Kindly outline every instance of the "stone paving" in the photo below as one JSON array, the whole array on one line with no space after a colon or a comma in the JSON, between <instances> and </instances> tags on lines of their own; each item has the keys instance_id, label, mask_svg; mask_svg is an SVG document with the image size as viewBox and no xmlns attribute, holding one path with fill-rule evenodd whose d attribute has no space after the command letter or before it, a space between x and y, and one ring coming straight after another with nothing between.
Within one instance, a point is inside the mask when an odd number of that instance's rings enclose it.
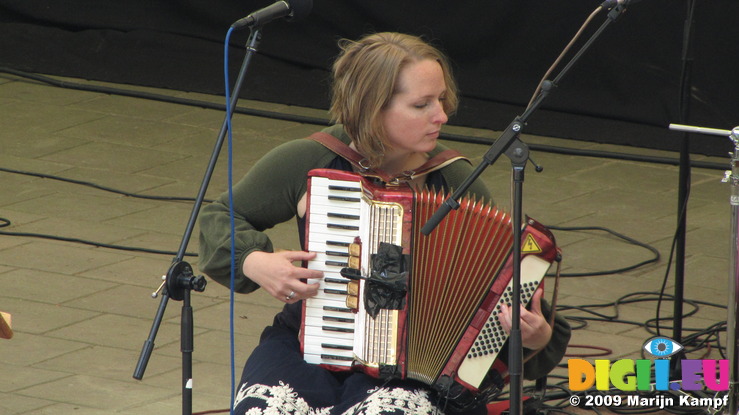
<instances>
[{"instance_id":1,"label":"stone paving","mask_svg":"<svg viewBox=\"0 0 739 415\"><path fill-rule=\"evenodd\" d=\"M0 230L25 236L0 234L0 310L12 314L14 338L0 341L0 415L79 414L173 414L181 412L180 301L169 301L143 380L131 378L160 302L151 298L182 240L193 202L140 198L135 195L191 198L196 195L223 118L222 111L103 93L60 88L0 73L0 217L11 223ZM640 325L656 316L656 296L664 283L666 295L674 293L674 277L668 261L676 220L678 168L674 165L570 155L534 150L534 160L545 168L541 174L527 168L524 211L548 226L602 226L657 248L660 261L619 274L561 279L559 301L566 316L591 316L573 307L611 303L625 296L641 299L618 307L618 322L576 320L569 356L590 355L604 348L608 359L638 358L643 342L652 335ZM701 302L696 313L684 319L686 335L726 320L730 231L729 186L721 183L723 159L697 156L693 159L715 163L718 169L694 168L688 218L685 299ZM193 412L227 409L230 401L231 373L228 290L211 281L203 293L193 293L195 348L193 355ZM651 252L599 231L554 231L564 255L563 273L590 273L624 267L649 259ZM301 138L321 127L240 114L234 117L234 177L240 177L261 155L281 142ZM237 377L260 332L282 305L260 291L235 297L235 357ZM524 135L528 144L675 158L673 153ZM482 175L503 208L510 205L510 166L503 158ZM206 197L212 199L227 188L226 153L224 148ZM270 230L276 246L293 249L298 246L292 222ZM322 111L245 101L242 106L325 118ZM221 97L116 85L115 87L220 103ZM488 147L479 144L449 143L478 162ZM449 127L446 132L495 139L495 132ZM89 245L79 241L163 251L154 253ZM672 316L672 304L668 299L662 304L661 317ZM701 349L693 355L719 359L717 351ZM549 380L558 383L567 371L560 367ZM87 182L132 194L117 193L78 183ZM594 310L615 317L615 309L603 306ZM670 320L663 322L662 334L671 335ZM197 252L197 234L186 251ZM189 255L186 260L197 269L197 258ZM101 85L79 80L68 80L86 85ZM545 284L551 292L553 279Z\"/></svg>"}]
</instances>

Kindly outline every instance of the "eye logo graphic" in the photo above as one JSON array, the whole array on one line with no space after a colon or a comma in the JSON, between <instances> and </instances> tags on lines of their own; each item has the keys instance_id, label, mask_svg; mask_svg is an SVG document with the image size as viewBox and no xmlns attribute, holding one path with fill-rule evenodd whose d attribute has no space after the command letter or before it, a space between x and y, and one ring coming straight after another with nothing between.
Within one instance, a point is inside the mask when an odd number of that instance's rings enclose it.
<instances>
[{"instance_id":1,"label":"eye logo graphic","mask_svg":"<svg viewBox=\"0 0 739 415\"><path fill-rule=\"evenodd\" d=\"M649 339L644 343L643 348L649 355L658 358L667 358L676 354L685 348L680 344L669 338L656 336Z\"/></svg>"}]
</instances>

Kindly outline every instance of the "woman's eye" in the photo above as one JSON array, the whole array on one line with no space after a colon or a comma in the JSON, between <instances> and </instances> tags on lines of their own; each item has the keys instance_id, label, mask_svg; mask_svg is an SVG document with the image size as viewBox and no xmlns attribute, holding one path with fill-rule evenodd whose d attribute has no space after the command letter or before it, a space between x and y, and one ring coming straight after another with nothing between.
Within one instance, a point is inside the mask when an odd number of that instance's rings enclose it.
<instances>
[{"instance_id":1,"label":"woman's eye","mask_svg":"<svg viewBox=\"0 0 739 415\"><path fill-rule=\"evenodd\" d=\"M683 349L683 346L669 338L661 337L653 337L645 342L644 347L645 351L655 357L662 358L670 357Z\"/></svg>"},{"instance_id":2,"label":"woman's eye","mask_svg":"<svg viewBox=\"0 0 739 415\"><path fill-rule=\"evenodd\" d=\"M413 106L418 109L423 109L428 107L434 103L438 103L438 104L443 106L443 104L446 99L447 98L441 97L433 101L426 101L421 103L417 103Z\"/></svg>"}]
</instances>

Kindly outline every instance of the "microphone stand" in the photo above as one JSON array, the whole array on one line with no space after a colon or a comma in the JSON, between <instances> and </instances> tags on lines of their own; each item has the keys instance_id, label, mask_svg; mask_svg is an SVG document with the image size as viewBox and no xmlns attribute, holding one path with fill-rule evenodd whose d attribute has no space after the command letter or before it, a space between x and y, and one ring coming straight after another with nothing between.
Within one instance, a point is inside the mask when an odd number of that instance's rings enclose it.
<instances>
[{"instance_id":1,"label":"microphone stand","mask_svg":"<svg viewBox=\"0 0 739 415\"><path fill-rule=\"evenodd\" d=\"M147 365L154 348L154 341L164 315L169 298L183 302L181 318L182 385L182 414L187 415L192 415L192 367L193 337L193 310L190 304L191 289L200 292L204 291L206 284L205 278L201 276L194 277L191 265L183 260L190 239L192 235L197 218L216 165L228 128L228 119L232 114L226 114L198 193L178 251L167 273L163 278L163 283L153 295L154 298L161 291L161 301L148 337L143 346L133 377L138 380L142 380ZM239 93L242 87L248 67L261 39L261 27L254 27L247 42L246 54L236 81L230 103L230 108L235 108L239 98Z\"/></svg>"},{"instance_id":2,"label":"microphone stand","mask_svg":"<svg viewBox=\"0 0 739 415\"><path fill-rule=\"evenodd\" d=\"M421 231L424 235L429 235L433 230L451 210L459 208L458 200L466 193L468 188L482 173L487 167L493 164L503 153L511 160L514 191L513 198L513 251L512 298L511 313L512 317L509 348L508 365L510 385L510 415L522 415L522 394L523 350L520 326L520 262L521 248L524 169L529 159L529 148L519 137L530 116L537 110L551 91L608 26L622 14L629 0L614 6L608 13L608 17L552 81L544 80L541 91L526 109L522 115L515 117L485 154L480 164L439 208L423 227Z\"/></svg>"},{"instance_id":3,"label":"microphone stand","mask_svg":"<svg viewBox=\"0 0 739 415\"><path fill-rule=\"evenodd\" d=\"M670 124L669 129L686 133L696 133L729 137L734 146L734 151L730 153L731 157L731 170L727 170L722 181L730 184L731 192L729 201L731 208L731 239L730 243L731 253L729 265L729 278L726 333L727 331L726 348L726 356L729 360L730 370L728 397L728 408L725 407L723 413L730 415L737 414L739 399L737 387L739 386L739 345L737 337L737 331L739 327L738 303L739 299L739 126L731 130L725 130L677 124Z\"/></svg>"},{"instance_id":4,"label":"microphone stand","mask_svg":"<svg viewBox=\"0 0 739 415\"><path fill-rule=\"evenodd\" d=\"M739 374L737 356L737 304L739 285L739 127L736 127L728 134L734 145L731 163L731 170L726 172L724 181L730 183L731 187L730 203L731 207L731 250L729 282L729 296L727 322L727 356L730 361L730 383L728 395L729 415L737 414L737 404L738 400L737 389L739 382Z\"/></svg>"},{"instance_id":5,"label":"microphone stand","mask_svg":"<svg viewBox=\"0 0 739 415\"><path fill-rule=\"evenodd\" d=\"M675 284L673 304L673 339L679 343L682 342L685 267L687 220L687 210L691 185L690 146L690 132L685 130L680 142L678 184L677 225L675 247ZM679 98L679 119L682 124L687 123L690 111L693 53L692 49L694 20L695 0L687 0L687 9L683 35L682 58ZM680 377L680 363L682 359L671 359L671 371ZM682 350L679 355L683 360L686 354Z\"/></svg>"}]
</instances>

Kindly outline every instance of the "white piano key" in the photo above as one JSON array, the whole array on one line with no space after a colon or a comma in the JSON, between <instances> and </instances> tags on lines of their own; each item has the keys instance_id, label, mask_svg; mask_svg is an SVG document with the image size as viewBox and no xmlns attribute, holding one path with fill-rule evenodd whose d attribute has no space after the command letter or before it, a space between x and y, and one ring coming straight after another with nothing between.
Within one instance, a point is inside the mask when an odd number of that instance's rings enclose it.
<instances>
[{"instance_id":1,"label":"white piano key","mask_svg":"<svg viewBox=\"0 0 739 415\"><path fill-rule=\"evenodd\" d=\"M310 232L312 233L316 232L316 233L328 235L337 235L334 237L346 237L352 240L356 237L361 237L361 234L359 230L345 229L333 228L329 228L326 223L316 223L310 222ZM332 238L326 240L336 240Z\"/></svg>"},{"instance_id":2,"label":"white piano key","mask_svg":"<svg viewBox=\"0 0 739 415\"><path fill-rule=\"evenodd\" d=\"M316 337L320 339L343 339L347 340L352 341L354 337L352 333L342 332L338 331L324 330L323 325L319 326L311 325L310 326L306 324L305 329L305 337Z\"/></svg>"},{"instance_id":3,"label":"white piano key","mask_svg":"<svg viewBox=\"0 0 739 415\"><path fill-rule=\"evenodd\" d=\"M358 177L356 181L340 180L332 179L325 177L319 177L315 176L311 178L311 194L315 193L314 191L319 191L322 189L326 189L327 192L330 186L335 186L351 188L355 188L361 190L361 184Z\"/></svg>"},{"instance_id":4,"label":"white piano key","mask_svg":"<svg viewBox=\"0 0 739 415\"><path fill-rule=\"evenodd\" d=\"M345 259L345 260L349 258L349 249L347 246L343 246L331 244L327 244L324 242L313 241L309 241L307 248L308 248L308 251L313 252L319 253L331 256L337 259Z\"/></svg>"},{"instance_id":5,"label":"white piano key","mask_svg":"<svg viewBox=\"0 0 739 415\"><path fill-rule=\"evenodd\" d=\"M324 298L320 296L313 297L305 301L310 304L308 304L308 308L317 308L321 309L325 307L334 307L338 308L345 309L346 307L345 301L343 300L330 299Z\"/></svg>"},{"instance_id":6,"label":"white piano key","mask_svg":"<svg viewBox=\"0 0 739 415\"><path fill-rule=\"evenodd\" d=\"M354 332L354 322L343 322L330 320L326 320L327 316L305 316L305 323L306 327L311 326L323 328L327 328L322 331L331 331L329 332L344 330Z\"/></svg>"},{"instance_id":7,"label":"white piano key","mask_svg":"<svg viewBox=\"0 0 739 415\"><path fill-rule=\"evenodd\" d=\"M325 259L321 260L314 260L309 261L308 266L309 269L323 271L324 273L324 277L326 277L328 272L334 275L340 277L340 273L341 269L345 267L345 265L327 265Z\"/></svg>"},{"instance_id":8,"label":"white piano key","mask_svg":"<svg viewBox=\"0 0 739 415\"><path fill-rule=\"evenodd\" d=\"M306 319L311 318L321 318L338 319L347 320L346 324L350 324L353 329L355 326L355 317L353 313L346 313L335 311L326 310L312 307L306 309ZM327 321L330 323L331 320Z\"/></svg>"},{"instance_id":9,"label":"white piano key","mask_svg":"<svg viewBox=\"0 0 739 415\"><path fill-rule=\"evenodd\" d=\"M306 338L304 345L312 347L319 347L323 344L329 344L338 345L344 347L352 347L353 340L337 338L333 338L329 340L327 339L321 339L313 337L309 338ZM346 350L350 353L351 353L351 350Z\"/></svg>"},{"instance_id":10,"label":"white piano key","mask_svg":"<svg viewBox=\"0 0 739 415\"><path fill-rule=\"evenodd\" d=\"M335 251L348 252L348 244L354 243L356 235L354 236L342 236L323 234L315 234L309 239L307 249L312 252L318 252Z\"/></svg>"},{"instance_id":11,"label":"white piano key","mask_svg":"<svg viewBox=\"0 0 739 415\"><path fill-rule=\"evenodd\" d=\"M320 354L309 354L304 354L304 359L307 363L314 364L318 364L339 366L343 366L348 367L352 366L353 362L349 361L343 361L328 359L323 358Z\"/></svg>"},{"instance_id":12,"label":"white piano key","mask_svg":"<svg viewBox=\"0 0 739 415\"><path fill-rule=\"evenodd\" d=\"M342 283L331 280L327 281L324 279L319 282L319 287L316 296L309 299L312 302L307 306L311 307L315 307L314 302L319 299L323 299L338 303L345 303L347 294L347 284Z\"/></svg>"},{"instance_id":13,"label":"white piano key","mask_svg":"<svg viewBox=\"0 0 739 415\"><path fill-rule=\"evenodd\" d=\"M355 216L360 214L361 210L361 204L350 204L334 205L332 201L327 198L312 198L311 201L310 216L313 217L320 217L318 216L328 217L329 213L341 215L350 215Z\"/></svg>"},{"instance_id":14,"label":"white piano key","mask_svg":"<svg viewBox=\"0 0 739 415\"><path fill-rule=\"evenodd\" d=\"M339 301L344 302L347 294L343 294L343 298L338 298L336 294L331 292L327 293L323 290L329 289L330 290L342 291L343 292L347 291L347 285L342 283L336 283L329 281L328 282L324 279L320 279L313 282L319 284L318 292L316 297L311 298L311 302L316 298L327 298L339 302ZM330 295L333 297L326 297ZM308 306L312 306L312 304Z\"/></svg>"},{"instance_id":15,"label":"white piano key","mask_svg":"<svg viewBox=\"0 0 739 415\"><path fill-rule=\"evenodd\" d=\"M307 354L318 355L318 356L326 354L339 356L354 360L355 358L354 354L352 350L346 350L327 347L320 345L310 345L306 344L303 349L303 351L307 356Z\"/></svg>"}]
</instances>

